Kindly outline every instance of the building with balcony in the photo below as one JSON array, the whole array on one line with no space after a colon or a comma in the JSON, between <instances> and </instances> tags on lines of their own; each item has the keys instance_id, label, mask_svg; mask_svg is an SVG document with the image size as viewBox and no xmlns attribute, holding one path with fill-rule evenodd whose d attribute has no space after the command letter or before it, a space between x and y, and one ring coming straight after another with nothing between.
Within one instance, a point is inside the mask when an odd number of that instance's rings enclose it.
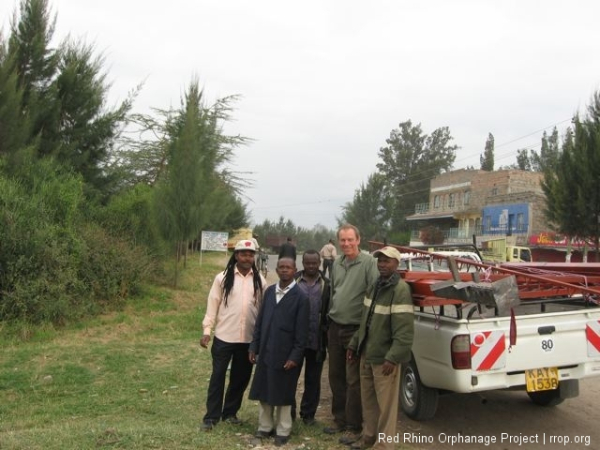
<instances>
[{"instance_id":1,"label":"building with balcony","mask_svg":"<svg viewBox=\"0 0 600 450\"><path fill-rule=\"evenodd\" d=\"M484 240L495 237L506 236L516 245L527 245L529 236L547 228L543 214L545 199L541 186L542 173L514 170L489 171L462 169L439 175L430 182L429 202L416 205L414 214L408 216L406 220L412 223L411 245L422 245L420 234L425 227L433 226L443 231L446 244L472 243L474 236L478 246Z\"/></svg>"}]
</instances>

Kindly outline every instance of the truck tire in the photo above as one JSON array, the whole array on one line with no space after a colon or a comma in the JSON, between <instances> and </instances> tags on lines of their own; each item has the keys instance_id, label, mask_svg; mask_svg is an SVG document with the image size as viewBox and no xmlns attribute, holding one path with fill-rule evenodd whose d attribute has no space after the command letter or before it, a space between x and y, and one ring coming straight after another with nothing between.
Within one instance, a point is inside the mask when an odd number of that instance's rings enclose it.
<instances>
[{"instance_id":1,"label":"truck tire","mask_svg":"<svg viewBox=\"0 0 600 450\"><path fill-rule=\"evenodd\" d=\"M556 406L563 402L565 398L561 398L559 389L555 389L553 390L530 392L527 393L533 403L540 406L549 407Z\"/></svg>"},{"instance_id":2,"label":"truck tire","mask_svg":"<svg viewBox=\"0 0 600 450\"><path fill-rule=\"evenodd\" d=\"M407 364L403 364L401 372L400 397L401 406L404 413L410 418L417 421L426 420L433 418L437 409L439 394L437 390L424 386L421 382L417 367L415 362L412 360Z\"/></svg>"}]
</instances>

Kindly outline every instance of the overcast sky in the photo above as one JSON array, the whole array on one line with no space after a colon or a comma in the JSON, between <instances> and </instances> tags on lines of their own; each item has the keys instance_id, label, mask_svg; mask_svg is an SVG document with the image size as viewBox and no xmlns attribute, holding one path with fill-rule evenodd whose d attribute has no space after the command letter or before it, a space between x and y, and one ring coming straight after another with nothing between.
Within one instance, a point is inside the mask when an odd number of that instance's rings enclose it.
<instances>
[{"instance_id":1,"label":"overcast sky","mask_svg":"<svg viewBox=\"0 0 600 450\"><path fill-rule=\"evenodd\" d=\"M310 228L317 223L334 228L342 207L376 168L378 151L397 124L410 119L427 133L448 125L458 150L454 169L478 165L489 132L494 134L496 167L515 163L517 149L526 147L538 150L542 131L557 127L562 134L576 111L583 111L594 91L600 89L600 3L596 0L576 1L391 0L351 1L174 0L160 2L153 0L49 0L53 11L58 14L55 37L62 40L67 34L91 44L105 57L105 68L112 85L110 100L114 105L139 83L146 82L134 106L135 112L150 113L150 107L165 108L179 106L182 93L196 75L210 100L235 94L242 95L227 131L255 139L249 146L238 150L235 170L252 172L254 187L246 192L253 221L290 219L297 225ZM0 1L0 16L6 34L9 17L18 4L15 0Z\"/></svg>"}]
</instances>

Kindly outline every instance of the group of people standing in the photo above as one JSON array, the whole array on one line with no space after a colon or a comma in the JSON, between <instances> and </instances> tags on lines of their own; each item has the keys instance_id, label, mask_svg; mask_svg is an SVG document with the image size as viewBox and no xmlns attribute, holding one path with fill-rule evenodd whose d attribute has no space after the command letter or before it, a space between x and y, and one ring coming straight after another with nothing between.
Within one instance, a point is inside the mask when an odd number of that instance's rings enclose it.
<instances>
[{"instance_id":1,"label":"group of people standing","mask_svg":"<svg viewBox=\"0 0 600 450\"><path fill-rule=\"evenodd\" d=\"M239 241L225 270L216 276L209 294L201 345L207 349L213 331L214 338L211 350L213 369L209 383L203 429L210 430L220 421L236 424L241 423L237 413L255 365L249 398L260 402L256 435L260 438L274 437L275 446L281 446L288 442L296 414L296 386L304 365L304 390L298 414L306 425L314 425L316 412L320 399L321 376L326 353L329 353L329 380L332 396L333 425L323 428L326 434L340 434L339 441L353 449L394 447L385 437L394 438L396 427L401 363L409 362L413 336L413 307L409 288L397 272L401 254L394 247L384 247L371 255L360 250L360 235L357 227L347 224L339 228L337 236L341 254L338 258L333 239L320 250L306 250L302 257L303 269L297 272L294 247L293 254L282 253L277 262L278 282L269 287L254 265L255 242ZM226 371L230 363L230 380L225 393ZM323 257L323 272L319 269Z\"/></svg>"}]
</instances>

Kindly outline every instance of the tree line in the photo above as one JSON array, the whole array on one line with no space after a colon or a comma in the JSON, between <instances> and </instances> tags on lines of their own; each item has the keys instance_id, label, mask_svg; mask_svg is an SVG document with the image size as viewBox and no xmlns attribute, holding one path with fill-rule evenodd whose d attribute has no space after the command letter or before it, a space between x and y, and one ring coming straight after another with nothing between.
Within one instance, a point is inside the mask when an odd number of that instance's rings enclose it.
<instances>
[{"instance_id":1,"label":"tree line","mask_svg":"<svg viewBox=\"0 0 600 450\"><path fill-rule=\"evenodd\" d=\"M558 149L558 140L553 137L546 148L542 147L543 156L540 168L544 175L542 186L547 199L545 210L546 217L553 225L555 231L567 237L570 243L574 238L592 245L596 249L600 249L600 92L596 91L583 116L576 115L573 119L573 127L568 129L562 143L562 148Z\"/></svg>"},{"instance_id":2,"label":"tree line","mask_svg":"<svg viewBox=\"0 0 600 450\"><path fill-rule=\"evenodd\" d=\"M276 221L272 221L267 219L254 227L253 232L256 235L260 246L270 251L277 250L269 247L269 238L275 238L281 240L281 243L289 237L291 237L298 250L301 252L311 249L319 251L330 239L336 240L336 231L329 229L323 225L317 224L310 229L295 225L291 219L286 219L282 216Z\"/></svg>"},{"instance_id":3,"label":"tree line","mask_svg":"<svg viewBox=\"0 0 600 450\"><path fill-rule=\"evenodd\" d=\"M109 87L103 57L84 41L68 38L56 44L53 38L57 20L47 0L20 0L7 32L0 35L0 320L62 323L119 306L149 280L177 281L177 270L192 242L205 229L232 231L249 225L250 215L243 196L249 182L230 168L234 153L250 141L246 137L225 135L222 125L232 117L235 95L208 102L198 80L193 76L177 108L153 108L150 114L133 113L133 106L141 84L114 108L107 105ZM379 161L373 174L355 191L353 199L344 206L338 223L352 222L361 229L363 242L374 239L407 244L410 232L405 217L413 213L417 204L428 202L430 179L453 168L457 149L448 127L440 127L429 134L409 119L391 131L385 145L378 150ZM548 218L557 232L598 243L600 210L600 97L596 92L585 116L576 118L561 143L556 130L549 137L544 133L540 153L519 150L515 168L544 171ZM277 222L266 221L254 227L260 238L270 233L293 236L301 249L320 248L335 232L319 225L310 230L296 227L291 220L282 218ZM494 170L494 141L491 132L480 160L482 170ZM174 258L174 275L162 272L164 258Z\"/></svg>"},{"instance_id":4,"label":"tree line","mask_svg":"<svg viewBox=\"0 0 600 450\"><path fill-rule=\"evenodd\" d=\"M178 107L167 110L156 108L146 115L133 113L133 104L141 86L134 87L128 97L115 107L106 105L109 86L101 57L85 42L68 38L56 45L53 38L57 19L47 0L21 0L10 22L10 29L0 36L0 320L11 321L63 323L120 306L148 280L177 280L161 270L165 258L175 256L175 269L184 258L191 241L199 237L202 229L234 229L248 225L249 215L242 196L247 184L229 166L236 149L248 142L245 137L225 135L222 124L230 118L235 97L222 98L208 105L197 79L192 78Z\"/></svg>"}]
</instances>

